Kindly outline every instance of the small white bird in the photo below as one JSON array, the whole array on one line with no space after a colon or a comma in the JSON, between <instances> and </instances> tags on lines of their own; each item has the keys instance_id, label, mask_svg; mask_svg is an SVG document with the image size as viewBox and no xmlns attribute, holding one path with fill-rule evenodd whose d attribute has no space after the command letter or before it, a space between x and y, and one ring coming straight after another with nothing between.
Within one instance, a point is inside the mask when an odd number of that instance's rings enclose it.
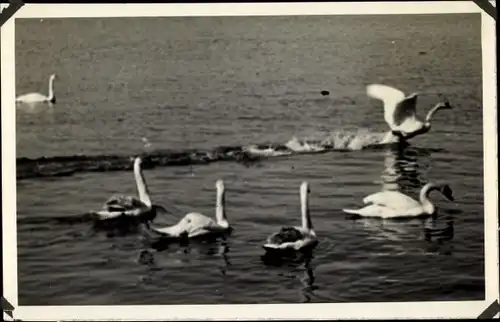
<instances>
[{"instance_id":1,"label":"small white bird","mask_svg":"<svg viewBox=\"0 0 500 322\"><path fill-rule=\"evenodd\" d=\"M393 218L411 218L434 215L436 208L428 198L431 191L436 190L440 192L450 201L454 200L451 189L447 184L439 185L432 183L428 183L420 190L420 197L418 201L398 191L384 191L372 194L363 199L363 203L368 206L358 209L343 209L344 212L362 217L390 219Z\"/></svg>"},{"instance_id":2,"label":"small white bird","mask_svg":"<svg viewBox=\"0 0 500 322\"><path fill-rule=\"evenodd\" d=\"M16 103L25 103L29 104L42 103L47 103L54 104L56 103L56 99L54 91L54 80L56 79L56 75L52 74L49 79L49 87L48 92L49 90L48 96L46 96L40 93L31 93L23 95L20 96L16 98Z\"/></svg>"},{"instance_id":3,"label":"small white bird","mask_svg":"<svg viewBox=\"0 0 500 322\"><path fill-rule=\"evenodd\" d=\"M310 192L309 186L307 182L303 182L300 187L301 213L302 223L302 227L284 227L278 232L273 234L267 238L267 242L262 246L266 251L289 250L297 251L314 248L318 244L318 240L315 231L314 231L310 215L308 201L308 195Z\"/></svg>"},{"instance_id":4,"label":"small white bird","mask_svg":"<svg viewBox=\"0 0 500 322\"><path fill-rule=\"evenodd\" d=\"M431 127L430 121L435 112L441 109L453 109L448 101L438 103L428 112L424 121L419 120L416 114L417 93L413 93L407 96L399 90L389 86L378 84L372 84L367 86L367 95L376 99L382 100L384 105L384 119L389 126L393 134L404 140L408 140L418 135L423 134L429 131Z\"/></svg>"}]
</instances>

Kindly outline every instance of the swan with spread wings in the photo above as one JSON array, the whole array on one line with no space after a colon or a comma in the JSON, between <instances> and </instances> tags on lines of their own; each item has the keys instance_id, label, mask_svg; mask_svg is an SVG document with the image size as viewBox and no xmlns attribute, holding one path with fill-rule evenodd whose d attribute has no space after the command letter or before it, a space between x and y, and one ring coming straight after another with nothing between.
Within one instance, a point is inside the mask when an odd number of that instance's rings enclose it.
<instances>
[{"instance_id":1,"label":"swan with spread wings","mask_svg":"<svg viewBox=\"0 0 500 322\"><path fill-rule=\"evenodd\" d=\"M423 122L416 114L416 108L418 93L413 93L409 95L405 95L402 91L390 86L379 84L372 84L367 86L367 96L381 100L384 105L384 119L389 126L393 135L403 140L408 140L418 135L426 133L430 130L431 126L430 122L434 114L441 109L453 109L448 101L440 102L435 105L427 114Z\"/></svg>"}]
</instances>

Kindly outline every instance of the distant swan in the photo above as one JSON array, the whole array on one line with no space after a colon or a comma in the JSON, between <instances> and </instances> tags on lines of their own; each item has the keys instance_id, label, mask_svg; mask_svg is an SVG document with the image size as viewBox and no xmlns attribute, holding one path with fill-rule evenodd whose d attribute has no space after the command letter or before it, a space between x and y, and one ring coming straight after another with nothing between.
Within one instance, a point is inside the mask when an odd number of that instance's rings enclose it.
<instances>
[{"instance_id":1,"label":"distant swan","mask_svg":"<svg viewBox=\"0 0 500 322\"><path fill-rule=\"evenodd\" d=\"M374 217L387 219L394 218L410 218L433 215L436 211L435 207L428 198L431 191L436 190L440 192L450 201L454 200L451 189L447 184L439 185L432 183L428 183L420 190L420 201L417 201L410 197L398 191L384 191L372 194L363 199L363 203L368 205L363 208L357 209L343 209L344 212L357 215L363 217Z\"/></svg>"},{"instance_id":2,"label":"distant swan","mask_svg":"<svg viewBox=\"0 0 500 322\"><path fill-rule=\"evenodd\" d=\"M166 211L162 206L152 204L145 180L143 176L141 167L142 161L141 157L136 157L134 161L134 174L137 186L139 197L139 199L131 196L113 196L105 202L102 210L95 212L95 214L99 220L107 220L122 217L129 217L151 219L155 217L158 210Z\"/></svg>"},{"instance_id":3,"label":"distant swan","mask_svg":"<svg viewBox=\"0 0 500 322\"><path fill-rule=\"evenodd\" d=\"M56 74L52 74L49 79L49 90L48 96L46 96L40 93L31 93L23 95L20 96L16 98L16 102L21 103L52 103L52 104L56 103L56 99L54 91L54 87L53 83L56 78Z\"/></svg>"},{"instance_id":4,"label":"distant swan","mask_svg":"<svg viewBox=\"0 0 500 322\"><path fill-rule=\"evenodd\" d=\"M431 127L430 121L433 115L440 109L453 109L448 101L438 103L428 112L424 122L418 119L416 114L417 92L407 96L399 90L389 86L378 84L372 84L367 86L367 95L376 99L382 100L384 104L384 118L391 130L392 134L404 140L408 140L418 135L423 134L429 131Z\"/></svg>"},{"instance_id":5,"label":"distant swan","mask_svg":"<svg viewBox=\"0 0 500 322\"><path fill-rule=\"evenodd\" d=\"M283 227L279 232L275 233L268 237L267 242L262 247L268 251L285 250L292 250L296 251L313 248L318 244L318 242L315 231L314 232L310 215L308 203L308 195L310 192L309 186L307 182L303 182L300 187L301 212L302 222L302 227Z\"/></svg>"},{"instance_id":6,"label":"distant swan","mask_svg":"<svg viewBox=\"0 0 500 322\"><path fill-rule=\"evenodd\" d=\"M209 235L214 235L229 232L231 229L228 222L225 210L225 188L222 180L217 180L215 185L217 191L215 215L216 221L200 213L192 212L185 215L176 225L162 228L153 226L149 223L146 223L146 228L156 233L161 237L168 238L182 238L184 237L191 238Z\"/></svg>"}]
</instances>

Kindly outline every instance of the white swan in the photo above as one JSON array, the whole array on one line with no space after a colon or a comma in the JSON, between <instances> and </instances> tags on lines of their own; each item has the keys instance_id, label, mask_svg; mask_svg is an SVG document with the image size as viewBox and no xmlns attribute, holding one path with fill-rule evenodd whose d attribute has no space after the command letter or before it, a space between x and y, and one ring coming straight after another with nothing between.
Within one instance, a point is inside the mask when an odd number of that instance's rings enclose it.
<instances>
[{"instance_id":1,"label":"white swan","mask_svg":"<svg viewBox=\"0 0 500 322\"><path fill-rule=\"evenodd\" d=\"M56 79L56 75L52 74L49 79L49 90L48 96L46 96L40 93L31 93L23 95L20 96L16 98L16 102L19 103L26 103L30 104L37 103L49 103L53 104L56 103L56 99L54 91L54 80Z\"/></svg>"},{"instance_id":2,"label":"white swan","mask_svg":"<svg viewBox=\"0 0 500 322\"><path fill-rule=\"evenodd\" d=\"M149 223L146 223L146 228L156 233L161 237L166 238L191 238L203 236L220 234L229 232L231 228L227 219L225 208L225 188L222 180L217 180L215 185L217 191L215 215L216 221L200 213L192 212L185 215L176 225L167 227L156 227Z\"/></svg>"},{"instance_id":3,"label":"white swan","mask_svg":"<svg viewBox=\"0 0 500 322\"><path fill-rule=\"evenodd\" d=\"M143 176L141 165L143 160L139 157L136 157L134 161L134 174L137 186L139 196L139 200L136 197L116 195L107 200L103 207L103 209L94 213L99 220L104 220L115 219L121 217L130 217L150 219L154 218L158 210L166 211L162 206L152 204L145 180Z\"/></svg>"},{"instance_id":4,"label":"white swan","mask_svg":"<svg viewBox=\"0 0 500 322\"><path fill-rule=\"evenodd\" d=\"M438 103L428 112L424 121L418 119L416 113L417 93L413 93L407 96L399 90L389 86L378 84L372 84L367 86L367 95L376 99L382 100L384 104L384 118L391 130L392 134L404 140L407 140L421 134L428 132L431 127L430 121L433 115L440 109L453 109L448 101ZM388 141L387 137L384 141Z\"/></svg>"},{"instance_id":5,"label":"white swan","mask_svg":"<svg viewBox=\"0 0 500 322\"><path fill-rule=\"evenodd\" d=\"M428 183L420 190L420 197L418 201L398 191L384 191L372 194L363 199L363 203L367 205L363 208L357 209L342 209L346 213L358 215L362 217L374 217L386 219L395 218L410 218L433 215L437 209L428 198L431 191L436 190L441 192L448 200L453 201L452 190L447 184L439 185L432 183Z\"/></svg>"},{"instance_id":6,"label":"white swan","mask_svg":"<svg viewBox=\"0 0 500 322\"><path fill-rule=\"evenodd\" d=\"M314 248L318 243L315 231L314 231L310 215L308 203L308 195L310 192L309 186L307 182L303 182L300 187L301 212L302 220L302 227L284 227L278 232L273 234L267 238L267 242L262 247L268 251L285 250L292 250L296 251Z\"/></svg>"}]
</instances>

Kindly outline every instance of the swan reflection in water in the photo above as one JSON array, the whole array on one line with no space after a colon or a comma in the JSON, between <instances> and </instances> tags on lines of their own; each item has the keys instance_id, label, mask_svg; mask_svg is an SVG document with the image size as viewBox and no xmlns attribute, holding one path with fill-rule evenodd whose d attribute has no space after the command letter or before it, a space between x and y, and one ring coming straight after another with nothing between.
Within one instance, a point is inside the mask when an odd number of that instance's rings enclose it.
<instances>
[{"instance_id":1,"label":"swan reflection in water","mask_svg":"<svg viewBox=\"0 0 500 322\"><path fill-rule=\"evenodd\" d=\"M218 269L222 276L226 276L229 268L231 265L229 258L230 245L225 240L209 241L205 240L201 241L196 241L190 240L185 243L173 244L156 245L156 247L145 247L138 255L137 260L138 264L147 266L149 269L146 275L142 277L143 282L152 280L156 271L160 271L169 266L176 265L174 266L184 265L193 260L202 260L206 257L220 257L223 261L218 265ZM174 262L168 261L160 255L167 253L176 255Z\"/></svg>"},{"instance_id":2,"label":"swan reflection in water","mask_svg":"<svg viewBox=\"0 0 500 322\"><path fill-rule=\"evenodd\" d=\"M382 187L381 191L399 191L406 194L411 194L415 188L419 188L427 182L420 170L428 167L428 163L423 165L418 163L418 157L426 157L430 155L430 152L424 149L419 149L406 145L393 145L384 150L384 169L381 176Z\"/></svg>"},{"instance_id":3,"label":"swan reflection in water","mask_svg":"<svg viewBox=\"0 0 500 322\"><path fill-rule=\"evenodd\" d=\"M314 292L312 292L318 288L314 285L315 279L312 263L313 255L314 250L306 250L308 251L296 252L281 252L277 254L273 252L267 252L260 257L265 266L269 268L283 268L287 270L286 272L280 271L277 276L289 278L300 281L300 301L306 303L311 302ZM297 274L297 272L301 272L304 274Z\"/></svg>"}]
</instances>

